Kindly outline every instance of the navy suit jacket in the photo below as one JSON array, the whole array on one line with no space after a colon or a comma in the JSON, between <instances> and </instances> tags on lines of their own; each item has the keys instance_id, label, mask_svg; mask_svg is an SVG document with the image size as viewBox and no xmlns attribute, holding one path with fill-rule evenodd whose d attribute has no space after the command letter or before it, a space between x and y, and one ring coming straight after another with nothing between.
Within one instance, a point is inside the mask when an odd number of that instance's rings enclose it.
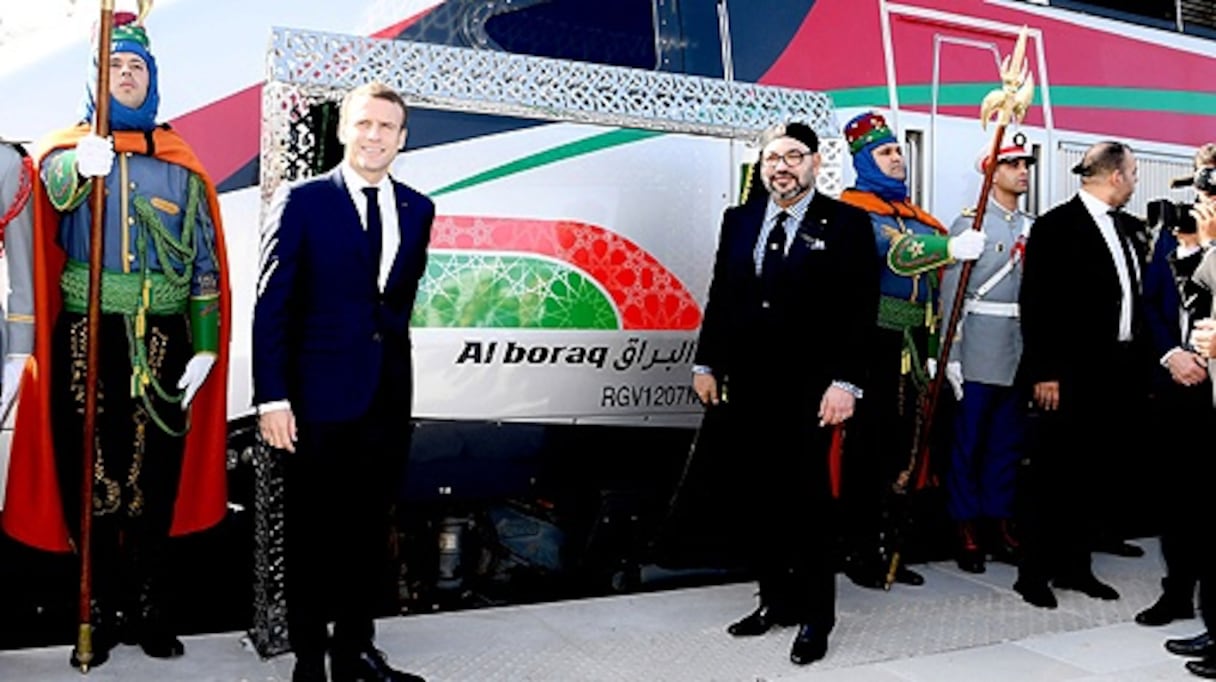
<instances>
[{"instance_id":1,"label":"navy suit jacket","mask_svg":"<svg viewBox=\"0 0 1216 682\"><path fill-rule=\"evenodd\" d=\"M1178 246L1177 238L1167 229L1162 229L1159 235L1149 264L1145 274L1144 288L1146 320L1153 345L1154 354L1159 358L1171 349L1182 345L1180 323L1181 299L1169 257Z\"/></svg>"},{"instance_id":2,"label":"navy suit jacket","mask_svg":"<svg viewBox=\"0 0 1216 682\"><path fill-rule=\"evenodd\" d=\"M871 349L879 299L877 257L868 213L816 192L811 201L785 257L779 299L773 302L780 320L781 333L775 338L761 337L758 305L760 280L756 273L754 250L764 219L767 201L756 201L725 210L714 268L699 339L696 363L710 367L720 381L743 378L758 364L780 361L791 384L810 383L810 396L816 405L830 381L840 380L864 387L867 352Z\"/></svg>"},{"instance_id":3,"label":"navy suit jacket","mask_svg":"<svg viewBox=\"0 0 1216 682\"><path fill-rule=\"evenodd\" d=\"M1153 348L1154 358L1159 360L1165 353L1174 348L1186 345L1188 333L1184 333L1181 326L1184 291L1186 296L1185 304L1191 315L1191 321L1207 316L1210 305L1210 295L1202 287L1190 281L1185 270L1184 277L1180 285L1174 253L1178 246L1177 237L1168 229L1162 228L1156 242L1151 260L1146 270L1144 286L1145 316ZM1174 385L1169 370L1158 365L1154 380L1157 387ZM1192 265L1197 265L1203 254L1197 253L1190 256Z\"/></svg>"},{"instance_id":4,"label":"navy suit jacket","mask_svg":"<svg viewBox=\"0 0 1216 682\"><path fill-rule=\"evenodd\" d=\"M409 418L412 398L411 344L408 324L424 268L435 210L433 202L422 194L393 180L401 241L383 291L378 287L379 261L374 263L360 219L339 168L324 175L280 189L274 198L262 235L259 289L254 314L252 355L255 405L288 399L298 419L317 422L349 421L365 414L383 381L402 418Z\"/></svg>"}]
</instances>

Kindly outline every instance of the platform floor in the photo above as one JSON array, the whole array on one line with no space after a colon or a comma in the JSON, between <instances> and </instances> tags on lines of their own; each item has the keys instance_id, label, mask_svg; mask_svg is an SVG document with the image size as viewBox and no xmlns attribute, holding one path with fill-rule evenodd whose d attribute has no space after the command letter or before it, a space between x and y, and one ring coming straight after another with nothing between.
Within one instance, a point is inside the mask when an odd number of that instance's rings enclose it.
<instances>
[{"instance_id":1,"label":"platform floor","mask_svg":"<svg viewBox=\"0 0 1216 682\"><path fill-rule=\"evenodd\" d=\"M928 579L923 587L896 586L888 593L858 588L840 576L838 622L827 658L806 668L792 665L786 655L795 630L786 627L755 639L735 640L724 632L725 625L753 608L755 585L743 583L563 602L412 616L379 621L377 642L395 665L423 675L431 682L632 682L640 680L670 682L813 682L1003 682L1192 681L1181 659L1163 651L1164 638L1196 634L1202 627L1198 620L1181 621L1159 629L1134 625L1131 617L1157 597L1162 569L1157 542L1145 538L1146 557L1133 560L1095 553L1095 572L1122 592L1120 601L1102 602L1059 590L1060 608L1050 611L1029 607L1011 589L1015 569L998 563L979 576L962 573L950 562L916 566ZM171 662L148 659L135 647L119 647L106 665L90 672L87 678L99 682L189 681L270 682L290 680L292 655L260 660L240 632L186 638L187 656ZM68 647L0 651L0 682L78 681L82 676L67 666Z\"/></svg>"}]
</instances>

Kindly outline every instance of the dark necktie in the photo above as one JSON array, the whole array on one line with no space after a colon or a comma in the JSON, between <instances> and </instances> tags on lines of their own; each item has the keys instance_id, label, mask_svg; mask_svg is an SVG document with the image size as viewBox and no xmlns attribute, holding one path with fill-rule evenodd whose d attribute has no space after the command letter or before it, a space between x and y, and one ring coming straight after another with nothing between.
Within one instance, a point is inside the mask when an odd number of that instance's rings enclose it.
<instances>
[{"instance_id":1,"label":"dark necktie","mask_svg":"<svg viewBox=\"0 0 1216 682\"><path fill-rule=\"evenodd\" d=\"M1134 334L1137 327L1140 314L1138 309L1140 286L1132 247L1130 242L1131 236L1124 230L1119 209L1112 209L1108 211L1115 229L1116 236L1121 248L1128 277L1131 300L1131 326Z\"/></svg>"},{"instance_id":2,"label":"dark necktie","mask_svg":"<svg viewBox=\"0 0 1216 682\"><path fill-rule=\"evenodd\" d=\"M1130 241L1132 237L1124 229L1119 209L1112 209L1108 211L1115 229L1116 236L1121 248L1133 296L1139 291L1139 286L1135 259Z\"/></svg>"},{"instance_id":3,"label":"dark necktie","mask_svg":"<svg viewBox=\"0 0 1216 682\"><path fill-rule=\"evenodd\" d=\"M761 291L764 307L768 307L770 302L775 295L779 287L780 274L785 255L786 233L784 223L790 215L783 211L777 214L775 223L766 241L761 262Z\"/></svg>"},{"instance_id":4,"label":"dark necktie","mask_svg":"<svg viewBox=\"0 0 1216 682\"><path fill-rule=\"evenodd\" d=\"M366 198L366 220L367 228L365 232L369 251L373 265L374 280L378 287L383 234L382 220L377 197L379 187L364 187L362 191Z\"/></svg>"}]
</instances>

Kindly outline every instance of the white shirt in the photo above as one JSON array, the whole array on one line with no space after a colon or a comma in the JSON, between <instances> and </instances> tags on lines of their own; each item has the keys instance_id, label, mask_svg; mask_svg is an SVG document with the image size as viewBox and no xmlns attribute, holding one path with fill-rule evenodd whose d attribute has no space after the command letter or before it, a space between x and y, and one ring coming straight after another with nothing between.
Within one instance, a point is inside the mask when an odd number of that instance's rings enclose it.
<instances>
[{"instance_id":1,"label":"white shirt","mask_svg":"<svg viewBox=\"0 0 1216 682\"><path fill-rule=\"evenodd\" d=\"M375 185L362 178L345 159L340 166L340 171L353 203L358 212L363 229L367 230L367 201L362 189L374 186L378 188L377 199L383 228L378 281L379 289L383 291L400 243L400 235L395 194L392 182L387 174Z\"/></svg>"},{"instance_id":2,"label":"white shirt","mask_svg":"<svg viewBox=\"0 0 1216 682\"><path fill-rule=\"evenodd\" d=\"M1122 293L1118 335L1118 341L1132 341L1132 311L1133 299L1132 284L1120 239L1115 227L1113 218L1108 212L1113 208L1082 188L1078 194L1083 203L1097 225L1115 265ZM1141 281L1138 264L1136 264L1133 250L1132 266L1135 270L1136 282ZM1133 249L1129 243L1126 248Z\"/></svg>"}]
</instances>

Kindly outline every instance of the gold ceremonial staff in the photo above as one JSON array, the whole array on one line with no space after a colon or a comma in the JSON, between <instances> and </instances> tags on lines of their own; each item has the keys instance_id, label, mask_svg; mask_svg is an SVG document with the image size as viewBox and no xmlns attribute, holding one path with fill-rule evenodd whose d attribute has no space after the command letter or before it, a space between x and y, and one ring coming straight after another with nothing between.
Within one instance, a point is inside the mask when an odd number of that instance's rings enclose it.
<instances>
[{"instance_id":1,"label":"gold ceremonial staff","mask_svg":"<svg viewBox=\"0 0 1216 682\"><path fill-rule=\"evenodd\" d=\"M92 177L89 276L87 319L87 360L83 425L83 439L79 552L81 562L78 636L73 655L81 673L88 673L94 658L91 615L92 585L91 539L93 482L95 464L97 395L99 377L99 342L101 286L101 275L103 260L103 229L105 217L105 177ZM114 0L100 0L97 48L97 84L95 95L94 133L100 137L109 137L110 87L110 62L114 7ZM138 23L142 23L151 10L152 0L138 0Z\"/></svg>"},{"instance_id":2,"label":"gold ceremonial staff","mask_svg":"<svg viewBox=\"0 0 1216 682\"><path fill-rule=\"evenodd\" d=\"M997 122L984 170L983 181L971 226L972 230L981 231L992 186L997 157L1007 128L1011 122L1021 123L1033 100L1034 86L1025 55L1029 29L1024 24L1019 33L1012 54L1005 57L1000 68L1002 87L991 92L982 99L980 117L982 129L986 130L988 123L995 114ZM909 468L901 474L895 485L896 493L905 493L910 483L914 489L924 488L929 482L929 454L933 421L945 376L945 368L963 308L967 286L975 261L964 261L962 267L947 326L940 342L936 373L931 381L922 403L922 412ZM888 589L893 581L900 559L899 551L894 551L892 555L886 582Z\"/></svg>"}]
</instances>

